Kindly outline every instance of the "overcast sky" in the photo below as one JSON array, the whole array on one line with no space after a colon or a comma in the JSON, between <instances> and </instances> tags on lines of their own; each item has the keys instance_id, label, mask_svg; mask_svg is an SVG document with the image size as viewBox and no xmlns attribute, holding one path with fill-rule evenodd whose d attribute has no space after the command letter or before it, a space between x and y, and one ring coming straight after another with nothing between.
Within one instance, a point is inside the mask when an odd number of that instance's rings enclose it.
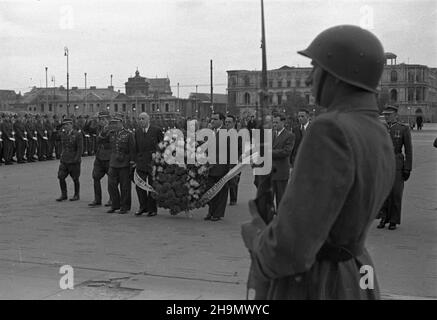
<instances>
[{"instance_id":1,"label":"overcast sky","mask_svg":"<svg viewBox=\"0 0 437 320\"><path fill-rule=\"evenodd\" d=\"M149 78L169 76L173 92L177 96L177 83L180 82L180 97L187 97L199 84L199 92L209 92L209 60L214 60L214 92L226 93L227 70L240 69L259 70L261 65L260 34L260 0L168 0L108 1L86 0L64 1L32 0L20 1L0 0L0 89L10 89L25 92L32 86L45 86L45 67L48 67L49 87L51 76L55 76L56 85L66 85L66 58L64 54L64 45L69 47L70 86L84 87L84 73L87 72L87 86L108 87L112 73L114 86L124 92L124 81L134 74L137 67L142 75ZM398 62L423 64L437 68L437 0L326 1L316 0L264 0L265 7L268 69L284 66L310 66L310 61L298 55L296 51L305 48L318 33L330 26L341 24L355 24L368 28L380 38L386 51L398 54Z\"/></svg>"}]
</instances>

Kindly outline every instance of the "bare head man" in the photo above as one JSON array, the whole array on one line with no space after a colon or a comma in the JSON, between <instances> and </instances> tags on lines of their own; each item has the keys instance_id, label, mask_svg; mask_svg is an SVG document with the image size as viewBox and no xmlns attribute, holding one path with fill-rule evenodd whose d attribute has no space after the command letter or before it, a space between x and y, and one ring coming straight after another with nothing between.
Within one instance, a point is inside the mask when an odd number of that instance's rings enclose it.
<instances>
[{"instance_id":1,"label":"bare head man","mask_svg":"<svg viewBox=\"0 0 437 320\"><path fill-rule=\"evenodd\" d=\"M298 112L298 120L300 125L306 125L308 123L310 115L308 110L306 109L300 109Z\"/></svg>"},{"instance_id":2,"label":"bare head man","mask_svg":"<svg viewBox=\"0 0 437 320\"><path fill-rule=\"evenodd\" d=\"M142 128L146 128L149 127L150 121L150 116L145 112L144 112L139 115L139 123Z\"/></svg>"}]
</instances>

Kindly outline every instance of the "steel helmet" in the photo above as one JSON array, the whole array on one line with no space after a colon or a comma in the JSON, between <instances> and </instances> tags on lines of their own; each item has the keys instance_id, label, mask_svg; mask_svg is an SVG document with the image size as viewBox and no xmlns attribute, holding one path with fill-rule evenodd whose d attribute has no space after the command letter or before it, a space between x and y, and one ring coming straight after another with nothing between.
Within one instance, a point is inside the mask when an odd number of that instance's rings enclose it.
<instances>
[{"instance_id":1,"label":"steel helmet","mask_svg":"<svg viewBox=\"0 0 437 320\"><path fill-rule=\"evenodd\" d=\"M385 56L383 46L377 37L370 32L357 26L351 25L341 25L329 28L319 34L312 42L307 49L297 52L300 54L312 59L323 69L340 80L352 85L375 93L382 74L385 62Z\"/></svg>"}]
</instances>

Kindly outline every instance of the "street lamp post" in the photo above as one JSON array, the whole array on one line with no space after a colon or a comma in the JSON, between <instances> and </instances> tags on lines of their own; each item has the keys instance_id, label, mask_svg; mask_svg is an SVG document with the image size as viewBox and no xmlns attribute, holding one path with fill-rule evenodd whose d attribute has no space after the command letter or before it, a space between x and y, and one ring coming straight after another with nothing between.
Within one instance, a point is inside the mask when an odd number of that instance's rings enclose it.
<instances>
[{"instance_id":1,"label":"street lamp post","mask_svg":"<svg viewBox=\"0 0 437 320\"><path fill-rule=\"evenodd\" d=\"M70 108L69 101L69 52L67 47L64 47L64 56L68 57L67 58L67 115L69 115L69 106Z\"/></svg>"},{"instance_id":2,"label":"street lamp post","mask_svg":"<svg viewBox=\"0 0 437 320\"><path fill-rule=\"evenodd\" d=\"M87 74L85 71L84 75L85 83L85 100L84 113L86 113L88 108L87 105Z\"/></svg>"},{"instance_id":3,"label":"street lamp post","mask_svg":"<svg viewBox=\"0 0 437 320\"><path fill-rule=\"evenodd\" d=\"M48 109L49 100L48 85L48 79L47 75L48 67L45 67L46 84L46 99L47 107Z\"/></svg>"}]
</instances>

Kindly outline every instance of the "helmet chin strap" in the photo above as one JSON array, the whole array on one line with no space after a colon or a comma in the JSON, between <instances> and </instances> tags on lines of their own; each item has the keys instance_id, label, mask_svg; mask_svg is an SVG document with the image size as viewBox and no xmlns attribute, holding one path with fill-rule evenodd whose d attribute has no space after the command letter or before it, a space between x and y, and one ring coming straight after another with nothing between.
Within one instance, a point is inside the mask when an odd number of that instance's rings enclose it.
<instances>
[{"instance_id":1,"label":"helmet chin strap","mask_svg":"<svg viewBox=\"0 0 437 320\"><path fill-rule=\"evenodd\" d=\"M316 97L316 104L317 102L320 106L321 104L322 92L324 85L326 81L327 73L324 69L320 69L322 70L322 74L320 78L319 84L317 90Z\"/></svg>"}]
</instances>

